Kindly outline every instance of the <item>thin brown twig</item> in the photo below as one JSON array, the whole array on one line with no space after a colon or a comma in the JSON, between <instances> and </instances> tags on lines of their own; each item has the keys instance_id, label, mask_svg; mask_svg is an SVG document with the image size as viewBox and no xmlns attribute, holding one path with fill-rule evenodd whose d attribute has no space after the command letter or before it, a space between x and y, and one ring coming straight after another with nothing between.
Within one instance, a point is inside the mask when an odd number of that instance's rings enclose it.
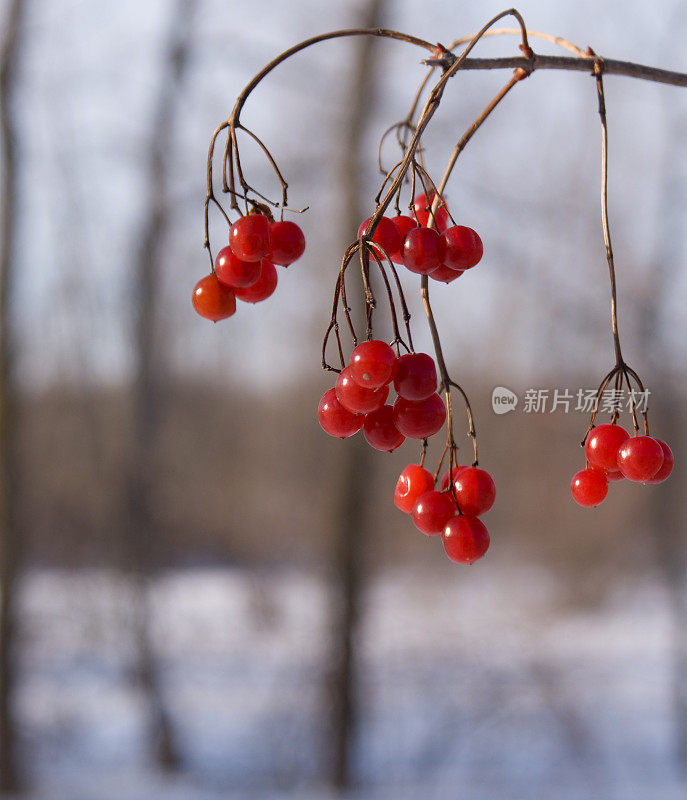
<instances>
[{"instance_id":1,"label":"thin brown twig","mask_svg":"<svg viewBox=\"0 0 687 800\"><path fill-rule=\"evenodd\" d=\"M425 274L421 280L421 296L425 309L438 367L442 383L440 388L449 395L452 387L460 392L465 402L466 412L468 420L468 435L471 439L473 447L474 457L473 467L478 465L477 435L471 406L466 394L461 387L450 378L446 365L436 323L429 298L428 278ZM453 444L453 435L452 426L448 425L448 441Z\"/></svg>"},{"instance_id":2,"label":"thin brown twig","mask_svg":"<svg viewBox=\"0 0 687 800\"><path fill-rule=\"evenodd\" d=\"M531 30L527 28L527 36L531 38L537 38L548 41L572 52L579 57L587 58L589 54L583 49L563 38L554 36L550 34ZM507 35L521 35L521 28L498 28L486 32L484 37L491 37ZM448 49L453 50L459 45L470 41L473 36L466 36L455 40Z\"/></svg>"},{"instance_id":3,"label":"thin brown twig","mask_svg":"<svg viewBox=\"0 0 687 800\"><path fill-rule=\"evenodd\" d=\"M400 355L399 349L399 345L403 345L406 350L410 353L410 347L403 339L400 333L395 303L390 283L382 260L376 250L378 243L369 243L372 245L369 250L380 271L387 294L394 337L392 345L397 344L397 355ZM390 265L391 263L390 258L385 253L385 258ZM380 252L384 253L383 248L379 247Z\"/></svg>"},{"instance_id":4,"label":"thin brown twig","mask_svg":"<svg viewBox=\"0 0 687 800\"><path fill-rule=\"evenodd\" d=\"M288 206L287 198L288 184L282 174L274 158L269 150L259 137L250 130L241 124L237 124L237 129L242 130L252 138L260 146L273 169L282 188L282 207ZM273 204L276 206L279 204L275 203Z\"/></svg>"},{"instance_id":5,"label":"thin brown twig","mask_svg":"<svg viewBox=\"0 0 687 800\"><path fill-rule=\"evenodd\" d=\"M603 79L606 64L589 47L588 56L593 59L598 102L598 111L601 123L601 209L602 227L609 273L611 293L611 327L616 361L616 365L609 375L616 376L616 388L620 389L624 378L630 397L633 426L636 434L639 428L630 375L636 380L640 390L644 392L644 387L637 373L626 365L622 355L618 325L617 286L608 212L608 128ZM610 380L608 376L597 393L597 403ZM649 434L648 414L646 409L643 413L645 433ZM584 439L593 427L598 409L598 404L592 414L590 426ZM618 418L614 409L612 423Z\"/></svg>"},{"instance_id":6,"label":"thin brown twig","mask_svg":"<svg viewBox=\"0 0 687 800\"><path fill-rule=\"evenodd\" d=\"M448 181L454 168L458 158L472 137L498 105L505 97L526 75L522 70L516 70L513 76L496 95L470 126L455 147L447 165L443 176L436 191L435 202L438 203L444 192Z\"/></svg>"},{"instance_id":7,"label":"thin brown twig","mask_svg":"<svg viewBox=\"0 0 687 800\"><path fill-rule=\"evenodd\" d=\"M435 194L431 206L429 223L433 224L439 206L443 201L443 196L445 188L459 156L472 137L511 89L524 78L527 74L517 70L515 74L478 116L458 142L450 158L439 185L435 187ZM450 393L451 387L456 388L461 394L464 400L468 422L468 436L472 439L474 454L473 466L477 466L478 458L477 437L472 410L467 395L460 385L454 382L450 377L444 359L439 336L429 297L429 282L427 276L423 276L421 283L421 294L429 324L438 365L442 381L447 397L447 409L450 403ZM453 444L452 418L449 414L447 421L448 425L448 443Z\"/></svg>"},{"instance_id":8,"label":"thin brown twig","mask_svg":"<svg viewBox=\"0 0 687 800\"><path fill-rule=\"evenodd\" d=\"M602 226L611 287L611 324L616 360L619 365L624 363L622 355L618 328L617 291L613 252L611 240L608 213L608 132L606 108L602 74L603 70L603 62L597 58L594 62L594 73L596 81L598 101L598 111L601 123L602 140L601 145L601 208Z\"/></svg>"}]
</instances>

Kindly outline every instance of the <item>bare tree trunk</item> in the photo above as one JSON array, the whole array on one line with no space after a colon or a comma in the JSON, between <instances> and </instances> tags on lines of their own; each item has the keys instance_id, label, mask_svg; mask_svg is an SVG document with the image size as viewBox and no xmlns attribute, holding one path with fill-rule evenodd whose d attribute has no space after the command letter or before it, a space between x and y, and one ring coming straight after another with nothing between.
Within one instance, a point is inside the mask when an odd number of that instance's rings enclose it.
<instances>
[{"instance_id":1,"label":"bare tree trunk","mask_svg":"<svg viewBox=\"0 0 687 800\"><path fill-rule=\"evenodd\" d=\"M16 791L19 787L16 747L16 723L12 709L13 692L15 680L14 660L16 622L14 604L21 545L17 519L17 498L18 466L15 437L17 394L14 365L14 345L9 314L13 284L16 229L17 170L16 163L16 126L11 105L15 86L15 70L20 47L20 34L24 4L21 0L12 0L9 6L0 58L0 123L2 138L2 216L0 222L0 792Z\"/></svg>"},{"instance_id":2,"label":"bare tree trunk","mask_svg":"<svg viewBox=\"0 0 687 800\"><path fill-rule=\"evenodd\" d=\"M153 121L147 168L147 186L149 191L138 253L135 263L134 306L134 346L136 359L132 403L132 441L125 487L125 514L123 534L133 582L133 595L138 656L137 675L150 706L151 740L158 763L165 769L178 768L179 758L162 695L151 641L148 581L152 566L154 519L152 504L155 470L155 455L161 412L161 357L155 345L155 334L163 242L169 225L169 192L165 160L170 143L179 92L184 76L190 47L191 24L198 0L177 0L172 15L171 29Z\"/></svg>"},{"instance_id":3,"label":"bare tree trunk","mask_svg":"<svg viewBox=\"0 0 687 800\"><path fill-rule=\"evenodd\" d=\"M363 577L362 549L366 510L372 472L370 448L360 435L342 447L340 467L339 495L334 504L337 523L334 563L335 592L329 679L330 727L331 733L328 781L335 790L344 791L351 785L352 773L351 757L356 725L355 710L355 694L356 690L354 637L358 619ZM341 180L343 207L342 218L347 245L369 210L361 201L363 192L361 148L371 115L374 97L376 45L372 37L362 37L356 47L342 129L344 133L342 145ZM361 27L380 28L385 0L369 0L356 24Z\"/></svg>"}]
</instances>

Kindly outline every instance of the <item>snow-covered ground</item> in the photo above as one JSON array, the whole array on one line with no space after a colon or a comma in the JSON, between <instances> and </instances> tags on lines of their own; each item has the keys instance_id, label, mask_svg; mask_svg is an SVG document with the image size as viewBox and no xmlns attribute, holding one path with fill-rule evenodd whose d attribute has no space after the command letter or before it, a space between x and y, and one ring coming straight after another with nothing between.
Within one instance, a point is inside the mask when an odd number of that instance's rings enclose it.
<instances>
[{"instance_id":1,"label":"snow-covered ground","mask_svg":"<svg viewBox=\"0 0 687 800\"><path fill-rule=\"evenodd\" d=\"M367 593L359 640L359 735L356 748L357 799L516 800L542 797L554 800L684 800L687 788L674 765L670 667L671 623L665 596L652 580L617 588L602 607L582 612L561 607L553 580L544 571L493 568L461 570L458 578L407 571L379 575ZM154 772L145 748L146 706L132 678L131 604L125 584L114 573L34 571L22 585L22 675L17 701L22 723L22 740L35 800L205 800L227 798L323 800L328 794L318 789L324 744L322 678L326 662L329 597L323 582L307 573L204 569L171 572L153 582L150 594L155 643L167 702L184 761L182 776L171 779Z\"/></svg>"}]
</instances>

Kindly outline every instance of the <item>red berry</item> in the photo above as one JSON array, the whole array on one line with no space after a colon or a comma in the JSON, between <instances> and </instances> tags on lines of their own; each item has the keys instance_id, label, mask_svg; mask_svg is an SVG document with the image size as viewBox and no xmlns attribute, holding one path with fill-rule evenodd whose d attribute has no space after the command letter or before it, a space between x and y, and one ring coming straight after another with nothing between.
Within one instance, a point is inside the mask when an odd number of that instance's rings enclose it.
<instances>
[{"instance_id":1,"label":"red berry","mask_svg":"<svg viewBox=\"0 0 687 800\"><path fill-rule=\"evenodd\" d=\"M211 273L200 280L195 286L192 297L193 307L199 315L215 322L232 316L236 310L236 303L235 294L233 290L220 282L215 274Z\"/></svg>"},{"instance_id":2,"label":"red berry","mask_svg":"<svg viewBox=\"0 0 687 800\"><path fill-rule=\"evenodd\" d=\"M305 237L300 227L291 220L273 222L270 227L270 259L275 265L288 266L301 257L305 250L306 244Z\"/></svg>"},{"instance_id":3,"label":"red berry","mask_svg":"<svg viewBox=\"0 0 687 800\"><path fill-rule=\"evenodd\" d=\"M249 287L255 284L261 278L261 261L242 261L235 255L230 246L226 246L219 251L215 260L215 272L220 282L234 289Z\"/></svg>"},{"instance_id":4,"label":"red berry","mask_svg":"<svg viewBox=\"0 0 687 800\"><path fill-rule=\"evenodd\" d=\"M612 470L606 471L606 477L609 482L616 482L624 479L624 475L620 471L616 469L617 470Z\"/></svg>"},{"instance_id":5,"label":"red berry","mask_svg":"<svg viewBox=\"0 0 687 800\"><path fill-rule=\"evenodd\" d=\"M424 353L407 353L398 358L395 372L394 385L398 395L408 400L417 401L424 400L436 392L437 384L436 366L432 357Z\"/></svg>"},{"instance_id":6,"label":"red berry","mask_svg":"<svg viewBox=\"0 0 687 800\"><path fill-rule=\"evenodd\" d=\"M338 401L334 387L325 393L320 401L318 409L318 417L320 425L329 435L344 439L353 435L362 427L365 417L351 412L344 408Z\"/></svg>"},{"instance_id":7,"label":"red berry","mask_svg":"<svg viewBox=\"0 0 687 800\"><path fill-rule=\"evenodd\" d=\"M399 477L394 494L394 503L401 510L406 513L411 513L414 505L423 493L433 490L434 485L433 476L429 471L418 465L414 464L410 464L403 471Z\"/></svg>"},{"instance_id":8,"label":"red berry","mask_svg":"<svg viewBox=\"0 0 687 800\"><path fill-rule=\"evenodd\" d=\"M350 366L343 369L339 375L335 387L337 399L345 408L354 413L366 414L381 408L388 397L389 389L386 384L378 389L372 389L360 386L353 378Z\"/></svg>"},{"instance_id":9,"label":"red berry","mask_svg":"<svg viewBox=\"0 0 687 800\"><path fill-rule=\"evenodd\" d=\"M650 484L655 484L663 482L671 474L674 463L674 458L671 448L664 441L656 439L663 451L664 457L663 463L656 474L650 479L644 482Z\"/></svg>"},{"instance_id":10,"label":"red berry","mask_svg":"<svg viewBox=\"0 0 687 800\"><path fill-rule=\"evenodd\" d=\"M439 232L431 228L419 227L410 230L406 235L402 249L403 264L411 271L417 274L428 275L443 263L446 247L445 241Z\"/></svg>"},{"instance_id":11,"label":"red berry","mask_svg":"<svg viewBox=\"0 0 687 800\"><path fill-rule=\"evenodd\" d=\"M270 221L264 214L251 214L239 218L230 228L230 246L237 257L243 261L259 261L269 256L270 250Z\"/></svg>"},{"instance_id":12,"label":"red berry","mask_svg":"<svg viewBox=\"0 0 687 800\"><path fill-rule=\"evenodd\" d=\"M585 444L585 452L590 465L606 471L618 469L617 458L620 446L630 437L625 429L615 424L603 424L592 429L587 437Z\"/></svg>"},{"instance_id":13,"label":"red berry","mask_svg":"<svg viewBox=\"0 0 687 800\"><path fill-rule=\"evenodd\" d=\"M448 284L463 274L464 270L456 270L444 264L441 264L430 273L430 278Z\"/></svg>"},{"instance_id":14,"label":"red berry","mask_svg":"<svg viewBox=\"0 0 687 800\"><path fill-rule=\"evenodd\" d=\"M414 523L419 530L428 535L433 535L441 533L449 519L457 513L454 501L448 494L439 492L435 490L430 490L421 495L412 508L412 514Z\"/></svg>"},{"instance_id":15,"label":"red berry","mask_svg":"<svg viewBox=\"0 0 687 800\"><path fill-rule=\"evenodd\" d=\"M414 402L398 396L394 404L394 419L397 428L408 438L421 439L427 438L438 432L443 425L446 417L446 409L439 395L435 393L425 400Z\"/></svg>"},{"instance_id":16,"label":"red berry","mask_svg":"<svg viewBox=\"0 0 687 800\"><path fill-rule=\"evenodd\" d=\"M441 485L441 489L445 491L449 486L449 472L448 470L443 474ZM454 481L460 471L468 468L468 465L458 465L453 467L452 472Z\"/></svg>"},{"instance_id":17,"label":"red berry","mask_svg":"<svg viewBox=\"0 0 687 800\"><path fill-rule=\"evenodd\" d=\"M471 516L479 516L491 509L494 503L496 491L494 482L490 474L484 470L476 467L466 467L458 472L454 479L454 488L459 508L464 515Z\"/></svg>"},{"instance_id":18,"label":"red berry","mask_svg":"<svg viewBox=\"0 0 687 800\"><path fill-rule=\"evenodd\" d=\"M398 252L403 242L402 235L399 229L389 217L382 216L379 221L372 237L372 241L377 243L386 253L389 257ZM367 218L360 226L358 230L358 238L363 235L371 218Z\"/></svg>"},{"instance_id":19,"label":"red berry","mask_svg":"<svg viewBox=\"0 0 687 800\"><path fill-rule=\"evenodd\" d=\"M354 349L351 355L350 364L352 377L361 387L376 389L389 383L393 380L396 363L396 355L390 346L381 340L364 341Z\"/></svg>"},{"instance_id":20,"label":"red berry","mask_svg":"<svg viewBox=\"0 0 687 800\"><path fill-rule=\"evenodd\" d=\"M402 253L402 248L405 237L409 230L418 227L416 220L409 216L399 215L392 218L391 219L398 229L401 235L398 247L393 253L389 253L392 260L396 263L403 264Z\"/></svg>"},{"instance_id":21,"label":"red berry","mask_svg":"<svg viewBox=\"0 0 687 800\"><path fill-rule=\"evenodd\" d=\"M580 505L584 507L593 507L599 505L606 497L608 490L608 480L604 470L592 468L587 468L575 474L572 479L571 484L571 491L573 499Z\"/></svg>"},{"instance_id":22,"label":"red berry","mask_svg":"<svg viewBox=\"0 0 687 800\"><path fill-rule=\"evenodd\" d=\"M465 564L472 564L486 553L490 544L490 538L486 526L477 518L459 514L448 521L443 531L442 538L446 554L453 561Z\"/></svg>"},{"instance_id":23,"label":"red berry","mask_svg":"<svg viewBox=\"0 0 687 800\"><path fill-rule=\"evenodd\" d=\"M473 267L481 260L483 253L483 244L478 234L471 228L464 226L454 226L447 229L443 235L446 242L446 251L444 262L447 266L454 269L463 270Z\"/></svg>"},{"instance_id":24,"label":"red berry","mask_svg":"<svg viewBox=\"0 0 687 800\"><path fill-rule=\"evenodd\" d=\"M259 279L253 285L246 288L237 288L235 291L236 297L244 302L255 303L263 301L270 297L274 292L276 288L278 279L277 271L272 263L265 258L260 263L262 272Z\"/></svg>"},{"instance_id":25,"label":"red berry","mask_svg":"<svg viewBox=\"0 0 687 800\"><path fill-rule=\"evenodd\" d=\"M427 227L429 221L430 209L436 193L431 192L429 202L424 193L417 196L414 202L414 209L419 225ZM451 224L445 201L438 207L435 217L435 227L440 231L446 230Z\"/></svg>"},{"instance_id":26,"label":"red berry","mask_svg":"<svg viewBox=\"0 0 687 800\"><path fill-rule=\"evenodd\" d=\"M663 450L658 441L648 436L636 436L626 440L619 449L617 459L618 467L625 477L632 481L639 482L646 482L657 474L662 465L664 458Z\"/></svg>"},{"instance_id":27,"label":"red berry","mask_svg":"<svg viewBox=\"0 0 687 800\"><path fill-rule=\"evenodd\" d=\"M365 439L374 448L383 451L391 452L400 446L405 440L405 436L399 432L394 422L393 407L389 405L383 405L380 409L366 414L363 429Z\"/></svg>"}]
</instances>

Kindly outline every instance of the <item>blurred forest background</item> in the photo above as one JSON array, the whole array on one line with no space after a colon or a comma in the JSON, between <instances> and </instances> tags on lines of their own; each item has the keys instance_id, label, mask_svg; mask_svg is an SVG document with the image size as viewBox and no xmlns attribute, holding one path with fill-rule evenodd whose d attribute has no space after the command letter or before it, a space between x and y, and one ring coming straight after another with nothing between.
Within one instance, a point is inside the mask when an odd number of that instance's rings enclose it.
<instances>
[{"instance_id":1,"label":"blurred forest background","mask_svg":"<svg viewBox=\"0 0 687 800\"><path fill-rule=\"evenodd\" d=\"M299 219L309 243L304 258L284 272L273 298L215 326L193 314L191 288L208 269L201 236L206 156L210 135L256 70L293 43L330 28L384 25L443 43L476 30L501 7L492 4L379 0L239 4L211 0L50 0L3 0L0 66L2 178L0 377L1 445L0 792L43 799L266 798L526 798L683 799L687 790L687 605L684 486L687 296L687 90L621 78L606 78L610 147L610 203L624 354L652 390L652 431L672 444L677 465L670 481L658 487L615 485L601 508L587 512L570 501L569 477L583 465L579 445L589 420L580 413L523 413L526 388L594 388L612 365L608 282L599 214L600 135L594 81L581 73L539 72L515 88L463 153L446 193L455 217L482 234L486 257L476 270L432 294L450 370L474 400L482 463L495 477L499 497L487 520L493 548L472 570L448 563L439 542L420 535L391 502L396 476L417 454L411 443L389 456L370 451L362 440L331 440L318 427L315 407L330 378L319 370L321 342L341 253L370 212L378 186L377 143L384 128L403 117L425 72L421 53L399 43L345 40L312 47L275 71L248 100L244 120L273 150L289 182L291 205L311 209ZM605 56L686 71L687 8L678 1L525 0L520 7L530 28L560 35ZM456 76L425 138L427 166L437 177L461 134L506 79L505 72ZM417 350L431 346L413 276L406 275ZM517 412L496 417L490 403L494 386L507 386L522 398ZM246 145L241 157L254 185L274 186L260 154ZM481 54L514 54L514 38L481 43ZM215 220L214 242L227 235Z\"/></svg>"}]
</instances>

